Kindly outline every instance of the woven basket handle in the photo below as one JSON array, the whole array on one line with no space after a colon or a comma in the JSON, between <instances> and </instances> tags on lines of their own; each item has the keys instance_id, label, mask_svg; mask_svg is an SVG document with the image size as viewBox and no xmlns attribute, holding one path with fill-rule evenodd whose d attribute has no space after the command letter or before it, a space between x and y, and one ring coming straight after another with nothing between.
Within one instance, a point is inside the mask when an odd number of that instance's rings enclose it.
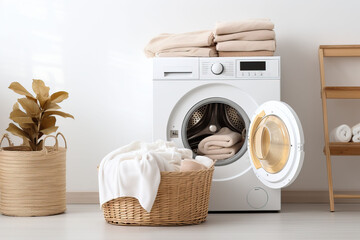
<instances>
[{"instance_id":1,"label":"woven basket handle","mask_svg":"<svg viewBox=\"0 0 360 240\"><path fill-rule=\"evenodd\" d=\"M54 147L57 152L58 148L58 140L55 136L51 135L46 136L43 140L43 152L44 150L47 154L48 152L48 148L47 150L45 143L46 145L46 139L49 138L53 138L55 139L55 143L53 147L53 149Z\"/></svg>"},{"instance_id":2,"label":"woven basket handle","mask_svg":"<svg viewBox=\"0 0 360 240\"><path fill-rule=\"evenodd\" d=\"M14 146L13 142L11 141L8 134L6 133L4 134L3 135L0 141L0 150L1 152L2 148L1 146L4 139L7 139L8 143L10 147Z\"/></svg>"},{"instance_id":3,"label":"woven basket handle","mask_svg":"<svg viewBox=\"0 0 360 240\"><path fill-rule=\"evenodd\" d=\"M65 146L66 150L67 148L67 142L64 136L61 132L58 132L56 135L57 140L59 135L63 138L63 139Z\"/></svg>"}]
</instances>

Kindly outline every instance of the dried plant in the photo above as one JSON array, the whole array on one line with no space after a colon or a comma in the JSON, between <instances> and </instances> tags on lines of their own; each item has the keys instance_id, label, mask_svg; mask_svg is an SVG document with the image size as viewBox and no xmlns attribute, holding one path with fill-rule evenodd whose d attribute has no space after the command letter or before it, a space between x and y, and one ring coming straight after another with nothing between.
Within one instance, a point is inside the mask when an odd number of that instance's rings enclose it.
<instances>
[{"instance_id":1,"label":"dried plant","mask_svg":"<svg viewBox=\"0 0 360 240\"><path fill-rule=\"evenodd\" d=\"M10 84L9 88L15 92L26 97L20 99L13 105L13 110L10 114L10 119L14 121L17 125L11 122L6 130L15 135L23 138L24 145L29 146L32 151L40 151L43 147L43 140L40 138L44 135L48 135L57 131L58 126L55 126L56 122L56 115L66 118L69 117L74 119L74 117L70 114L58 111L61 107L57 104L68 98L68 93L64 91L55 92L49 97L49 92L50 88L46 86L42 80L33 79L32 88L37 97L35 97L24 88L20 83L14 82ZM23 110L21 110L19 104L20 104Z\"/></svg>"}]
</instances>

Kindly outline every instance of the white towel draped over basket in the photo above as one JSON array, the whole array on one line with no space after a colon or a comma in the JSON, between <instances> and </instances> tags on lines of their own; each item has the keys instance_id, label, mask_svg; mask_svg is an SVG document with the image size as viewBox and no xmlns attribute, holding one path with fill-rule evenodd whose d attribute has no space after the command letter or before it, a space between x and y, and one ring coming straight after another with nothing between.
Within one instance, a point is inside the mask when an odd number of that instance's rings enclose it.
<instances>
[{"instance_id":1,"label":"white towel draped over basket","mask_svg":"<svg viewBox=\"0 0 360 240\"><path fill-rule=\"evenodd\" d=\"M175 147L174 143L160 140L153 143L148 143L137 141L131 143L112 152L105 156L100 165L98 174L100 206L109 201L121 197L134 197L138 199L141 206L148 212L150 212L156 197L160 180L160 171L179 171L182 158L192 158L192 151L188 149L182 149Z\"/></svg>"}]
</instances>

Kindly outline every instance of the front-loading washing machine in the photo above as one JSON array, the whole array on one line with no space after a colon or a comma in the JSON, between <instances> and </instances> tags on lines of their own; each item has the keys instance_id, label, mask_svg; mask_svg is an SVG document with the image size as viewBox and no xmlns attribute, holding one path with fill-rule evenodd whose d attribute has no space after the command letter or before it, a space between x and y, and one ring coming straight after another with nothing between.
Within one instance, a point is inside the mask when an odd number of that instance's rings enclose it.
<instances>
[{"instance_id":1,"label":"front-loading washing machine","mask_svg":"<svg viewBox=\"0 0 360 240\"><path fill-rule=\"evenodd\" d=\"M300 172L304 157L303 145L304 139L301 124L296 114L290 106L280 101L280 57L233 57L231 58L153 58L153 138L166 140L175 142L178 147L185 147L193 150L194 156L198 154L197 146L202 139L216 133L220 128L225 127L246 136L240 149L231 157L216 161L208 211L279 211L281 207L281 188L285 187L292 183Z\"/></svg>"}]
</instances>

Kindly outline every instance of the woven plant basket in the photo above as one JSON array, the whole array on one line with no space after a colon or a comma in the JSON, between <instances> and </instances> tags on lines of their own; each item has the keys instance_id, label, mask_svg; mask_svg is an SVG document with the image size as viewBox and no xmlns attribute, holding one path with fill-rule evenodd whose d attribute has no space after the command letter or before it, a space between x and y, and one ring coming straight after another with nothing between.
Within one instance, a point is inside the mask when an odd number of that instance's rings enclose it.
<instances>
[{"instance_id":1,"label":"woven plant basket","mask_svg":"<svg viewBox=\"0 0 360 240\"><path fill-rule=\"evenodd\" d=\"M123 197L112 200L102 205L105 219L108 223L118 225L146 225L151 226L182 225L199 224L205 221L208 214L208 207L210 191L214 166L206 170L183 172L161 172L161 180L155 201L150 213L146 212L141 206L136 198L130 197Z\"/></svg>"},{"instance_id":2,"label":"woven plant basket","mask_svg":"<svg viewBox=\"0 0 360 240\"><path fill-rule=\"evenodd\" d=\"M41 151L30 151L26 146L14 146L6 134L0 141L0 212L5 215L14 216L44 216L62 213L66 210L66 141L63 134L59 133L55 136L48 136L44 138L44 145L47 138L51 137L55 139L55 146L47 146ZM58 135L63 136L65 147L58 147ZM9 147L5 147L1 148L1 144L5 138L9 143Z\"/></svg>"}]
</instances>

